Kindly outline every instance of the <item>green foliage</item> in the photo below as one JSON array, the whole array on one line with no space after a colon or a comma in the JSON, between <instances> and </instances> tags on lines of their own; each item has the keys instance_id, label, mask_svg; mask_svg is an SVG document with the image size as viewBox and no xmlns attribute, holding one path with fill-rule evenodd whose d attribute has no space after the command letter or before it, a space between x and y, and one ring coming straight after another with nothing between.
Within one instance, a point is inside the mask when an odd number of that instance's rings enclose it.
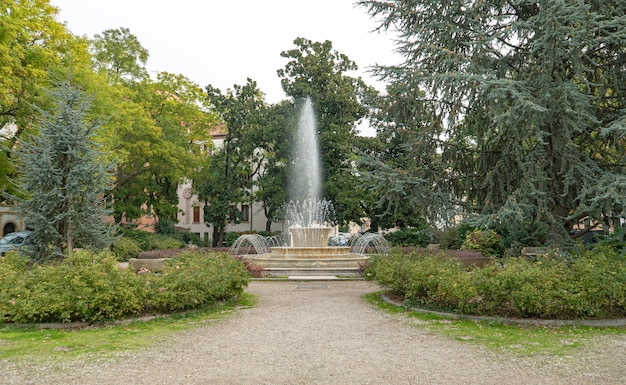
<instances>
[{"instance_id":1,"label":"green foliage","mask_svg":"<svg viewBox=\"0 0 626 385\"><path fill-rule=\"evenodd\" d=\"M262 167L265 157L262 152L257 151L257 144L255 138L259 138L257 131L262 130L267 112L267 107L262 95L254 81L249 78L245 86L235 85L234 90L225 94L211 85L207 86L207 100L219 114L226 124L226 136L222 147L213 153L211 157L206 158L193 177L194 187L198 194L198 198L206 203L204 209L204 221L214 226L213 246L218 246L222 243L225 228L228 223L240 223L241 214L238 204L244 204L251 201L252 181Z\"/></svg>"},{"instance_id":2,"label":"green foliage","mask_svg":"<svg viewBox=\"0 0 626 385\"><path fill-rule=\"evenodd\" d=\"M467 234L475 229L470 225L462 223L456 226L450 226L446 228L442 231L436 230L434 232L434 236L436 243L439 243L441 249L460 249L465 241Z\"/></svg>"},{"instance_id":3,"label":"green foliage","mask_svg":"<svg viewBox=\"0 0 626 385\"><path fill-rule=\"evenodd\" d=\"M362 176L362 185L374 198L371 215L373 225L383 228L414 226L428 218L433 222L449 223L454 215L451 209L451 197L447 185L431 183L430 179L445 172L439 166L441 160L438 154L440 150L439 138L443 135L443 126L430 104L424 101L425 93L405 82L392 83L388 86L387 93L368 100L372 113L370 124L377 128L377 139L368 151L363 151L359 159L359 171Z\"/></svg>"},{"instance_id":4,"label":"green foliage","mask_svg":"<svg viewBox=\"0 0 626 385\"><path fill-rule=\"evenodd\" d=\"M474 229L471 233L467 234L464 242L460 249L465 250L474 250L481 251L482 254L489 257L494 256L502 256L504 249L502 243L502 238L496 231L489 229L488 230Z\"/></svg>"},{"instance_id":5,"label":"green foliage","mask_svg":"<svg viewBox=\"0 0 626 385\"><path fill-rule=\"evenodd\" d=\"M381 29L398 29L397 49L404 56L401 64L377 67L376 72L391 82L388 91L389 97L373 104L380 113L375 123L387 148L369 159L363 174L371 188L377 191L386 212L403 208L407 201L420 206L430 222L445 222L462 208L463 214L478 214L479 226L526 239L512 239L507 242L571 244L570 233L575 226L593 226L612 223L624 213L626 201L624 122L626 118L626 89L620 86L626 79L623 66L626 30L618 27L626 15L623 1L550 1L544 2L506 1L386 1L365 0L357 2L379 21Z\"/></svg>"},{"instance_id":6,"label":"green foliage","mask_svg":"<svg viewBox=\"0 0 626 385\"><path fill-rule=\"evenodd\" d=\"M150 250L152 242L151 243L151 238L155 236L154 234L144 231L133 229L129 227L118 227L118 234L122 234L122 237L127 238L133 240L138 243L141 250Z\"/></svg>"},{"instance_id":7,"label":"green foliage","mask_svg":"<svg viewBox=\"0 0 626 385\"><path fill-rule=\"evenodd\" d=\"M197 253L185 252L166 261L163 271L158 275L147 272L137 274L127 269L120 269L116 258L108 253L95 254L85 251L75 251L62 262L31 266L26 258L21 257L16 253L10 253L0 261L0 323L14 322L20 323L86 321L93 322L135 316L152 312L173 312L200 308L241 294L248 281L248 272L240 261L231 258L225 254Z\"/></svg>"},{"instance_id":8,"label":"green foliage","mask_svg":"<svg viewBox=\"0 0 626 385\"><path fill-rule=\"evenodd\" d=\"M242 233L236 232L227 232L225 235L224 240L225 246L229 247L238 239L241 234Z\"/></svg>"},{"instance_id":9,"label":"green foliage","mask_svg":"<svg viewBox=\"0 0 626 385\"><path fill-rule=\"evenodd\" d=\"M20 190L25 198L17 198L18 208L32 230L35 247L33 258L39 261L55 258L62 258L76 246L101 248L110 246L112 229L105 219L111 212L105 194L112 186L112 165L105 162L103 151L94 139L101 123L88 120L90 101L82 91L66 83L62 83L52 94L56 105L52 112L40 111L42 116L39 122L39 133L22 142L19 148L17 162L21 173L18 180Z\"/></svg>"},{"instance_id":10,"label":"green foliage","mask_svg":"<svg viewBox=\"0 0 626 385\"><path fill-rule=\"evenodd\" d=\"M148 74L145 68L149 55L148 51L142 46L137 37L132 34L128 28L120 28L118 29L109 29L95 35L92 44L93 57L96 70L106 73L115 84L123 80L129 81L132 80L142 80L147 78Z\"/></svg>"},{"instance_id":11,"label":"green foliage","mask_svg":"<svg viewBox=\"0 0 626 385\"><path fill-rule=\"evenodd\" d=\"M409 246L424 247L433 241L432 231L429 227L425 228L404 228L385 234L385 239L393 246Z\"/></svg>"},{"instance_id":12,"label":"green foliage","mask_svg":"<svg viewBox=\"0 0 626 385\"><path fill-rule=\"evenodd\" d=\"M289 152L292 145L289 139L290 128L295 126L296 112L291 102L284 101L277 104L271 105L267 111L266 122L260 126L259 130L255 130L254 140L262 151L256 153L263 155L263 167L257 168L258 178L254 181L257 189L252 197L256 201L262 202L264 213L267 219L265 231L271 231L271 224L281 219L281 210L287 200L287 168ZM259 159L258 159L254 162L258 164Z\"/></svg>"},{"instance_id":13,"label":"green foliage","mask_svg":"<svg viewBox=\"0 0 626 385\"><path fill-rule=\"evenodd\" d=\"M124 237L120 237L111 247L111 251L118 261L123 262L127 262L131 258L137 258L141 248L138 242L132 239Z\"/></svg>"},{"instance_id":14,"label":"green foliage","mask_svg":"<svg viewBox=\"0 0 626 385\"><path fill-rule=\"evenodd\" d=\"M181 239L175 237L160 235L157 234L151 238L150 248L153 250L176 249L182 248L184 245Z\"/></svg>"},{"instance_id":15,"label":"green foliage","mask_svg":"<svg viewBox=\"0 0 626 385\"><path fill-rule=\"evenodd\" d=\"M147 208L160 219L175 219L178 201L177 188L179 182L197 168L203 156L198 142L211 144L209 130L217 123L217 115L211 113L206 101L206 95L199 86L183 76L163 72L156 74L156 80L150 79L145 68L148 52L127 28L106 31L96 36L91 45L94 65L98 74L103 80L96 86L98 114L108 118L101 140L107 148L114 150L116 164L116 184L112 192L116 224L121 222L123 217L128 221L148 214Z\"/></svg>"},{"instance_id":16,"label":"green foliage","mask_svg":"<svg viewBox=\"0 0 626 385\"><path fill-rule=\"evenodd\" d=\"M182 311L196 308L233 297L241 295L243 291L243 287L247 285L249 275L242 262L233 258L224 253L202 253L185 252L165 261L161 275L151 277L150 282L152 292L150 304L156 310L162 312Z\"/></svg>"},{"instance_id":17,"label":"green foliage","mask_svg":"<svg viewBox=\"0 0 626 385\"><path fill-rule=\"evenodd\" d=\"M121 227L118 231L126 238L134 240L139 245L140 249L144 251L148 250L171 249L181 248L189 242L184 242L185 238L184 233L177 233L170 235L166 235L151 233L145 231L132 229L131 228Z\"/></svg>"},{"instance_id":18,"label":"green foliage","mask_svg":"<svg viewBox=\"0 0 626 385\"><path fill-rule=\"evenodd\" d=\"M626 226L620 226L615 227L613 232L609 234L605 235L599 237L598 241L598 245L603 247L607 247L614 250L618 251L623 258L626 257Z\"/></svg>"},{"instance_id":19,"label":"green foliage","mask_svg":"<svg viewBox=\"0 0 626 385\"><path fill-rule=\"evenodd\" d=\"M28 323L45 322L97 321L141 314L145 307L145 283L128 270L120 270L116 259L107 253L95 254L84 251L75 251L60 264L35 265L31 268L24 264L18 265L4 261L0 263L1 276L11 275L20 266L20 280L14 280L11 285L3 280L0 284L0 319L4 322Z\"/></svg>"},{"instance_id":20,"label":"green foliage","mask_svg":"<svg viewBox=\"0 0 626 385\"><path fill-rule=\"evenodd\" d=\"M422 306L477 315L542 318L571 319L602 317L624 317L626 313L626 293L623 289L626 282L626 262L611 249L597 249L592 251L585 251L570 263L548 257L537 261L531 261L519 258L511 258L480 268L473 269L469 272L453 259L426 253L407 255L395 253L387 257L375 258L365 272L366 279L375 280L381 285L406 298L407 302Z\"/></svg>"},{"instance_id":21,"label":"green foliage","mask_svg":"<svg viewBox=\"0 0 626 385\"><path fill-rule=\"evenodd\" d=\"M195 233L185 232L177 232L173 235L178 239L185 245L189 245L191 244L199 247L203 247L207 246L203 240L201 239L199 235Z\"/></svg>"},{"instance_id":22,"label":"green foliage","mask_svg":"<svg viewBox=\"0 0 626 385\"><path fill-rule=\"evenodd\" d=\"M167 235L170 236L174 235L176 231L175 227L175 223L167 217L162 217L164 218L159 218L155 226L155 233L163 235Z\"/></svg>"},{"instance_id":23,"label":"green foliage","mask_svg":"<svg viewBox=\"0 0 626 385\"><path fill-rule=\"evenodd\" d=\"M458 320L444 318L431 314L427 314L413 311L409 308L388 303L381 298L380 291L365 295L365 299L392 314L404 314L412 319L416 319L420 322L411 322L411 326L453 339L459 342L485 347L498 353L513 354L517 356L530 356L539 357L554 356L558 357L567 356L571 357L587 347L594 345L600 340L609 336L618 338L626 334L625 328L568 326L562 327L551 327L520 325L512 325L490 321Z\"/></svg>"},{"instance_id":24,"label":"green foliage","mask_svg":"<svg viewBox=\"0 0 626 385\"><path fill-rule=\"evenodd\" d=\"M361 102L362 98L375 92L372 88L367 86L361 78L353 78L347 73L359 69L357 65L345 55L334 50L331 41L316 42L303 38L296 38L294 42L295 48L281 53L281 56L289 60L283 69L278 71L283 89L287 95L293 98L296 104L303 103L308 96L312 99L318 118L318 136L324 185L324 198L333 202L341 224L351 221L359 222L365 215L360 198L360 192L356 192L359 182L352 163L356 157L353 147L355 142L355 123L367 115L367 109ZM297 192L289 193L293 196L298 196ZM299 154L292 154L296 159ZM293 186L291 180L288 185Z\"/></svg>"}]
</instances>

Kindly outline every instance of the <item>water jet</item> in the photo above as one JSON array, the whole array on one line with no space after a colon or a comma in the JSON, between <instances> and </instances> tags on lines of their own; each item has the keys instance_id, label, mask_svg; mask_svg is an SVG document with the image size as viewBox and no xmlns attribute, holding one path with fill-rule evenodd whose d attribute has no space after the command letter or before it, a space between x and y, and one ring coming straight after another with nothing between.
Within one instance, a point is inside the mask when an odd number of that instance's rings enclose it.
<instances>
[{"instance_id":1,"label":"water jet","mask_svg":"<svg viewBox=\"0 0 626 385\"><path fill-rule=\"evenodd\" d=\"M369 257L367 252L386 253L390 250L383 237L377 234L358 237L355 250L350 246L329 246L329 238L337 233L334 221L334 209L331 202L320 198L321 194L321 172L317 136L317 126L312 102L308 97L301 110L296 139L296 148L292 158L294 174L292 178L295 183L289 187L290 202L284 207L289 236L287 241L282 245L270 244L276 239L266 238L256 235L242 235L231 247L230 254L244 257L248 262L263 267L266 276L356 276Z\"/></svg>"}]
</instances>

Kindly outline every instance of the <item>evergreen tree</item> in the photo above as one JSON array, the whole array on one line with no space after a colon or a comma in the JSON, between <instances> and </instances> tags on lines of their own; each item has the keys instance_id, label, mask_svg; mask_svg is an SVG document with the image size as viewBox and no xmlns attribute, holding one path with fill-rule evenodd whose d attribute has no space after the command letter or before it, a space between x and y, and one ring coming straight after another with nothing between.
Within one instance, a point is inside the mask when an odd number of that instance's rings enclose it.
<instances>
[{"instance_id":1,"label":"evergreen tree","mask_svg":"<svg viewBox=\"0 0 626 385\"><path fill-rule=\"evenodd\" d=\"M477 213L479 223L533 238L535 242L567 243L574 228L584 226L585 231L614 222L625 214L626 202L625 150L626 114L626 3L620 0L542 1L516 0L447 1L421 0L394 0L390 1L359 1L374 16L382 17L381 28L398 30L398 50L406 60L398 66L378 68L379 74L396 84L425 91L422 100L443 123L443 130L435 136L427 129L416 134L415 141L437 141L436 173L422 173L418 167L386 169L391 178L413 183L415 187L408 197L428 196L426 189L446 189L458 207L464 207L467 213Z\"/></svg>"},{"instance_id":2,"label":"evergreen tree","mask_svg":"<svg viewBox=\"0 0 626 385\"><path fill-rule=\"evenodd\" d=\"M34 259L40 261L65 257L75 246L100 248L109 246L112 236L112 228L105 220L110 211L104 197L112 182L111 166L103 163L103 155L93 138L100 126L99 122L89 122L87 116L90 104L84 93L68 84L63 84L51 93L56 105L52 112L40 111L39 132L20 144L18 153L19 187L25 197L18 199L18 206L28 225L34 231L35 249Z\"/></svg>"}]
</instances>

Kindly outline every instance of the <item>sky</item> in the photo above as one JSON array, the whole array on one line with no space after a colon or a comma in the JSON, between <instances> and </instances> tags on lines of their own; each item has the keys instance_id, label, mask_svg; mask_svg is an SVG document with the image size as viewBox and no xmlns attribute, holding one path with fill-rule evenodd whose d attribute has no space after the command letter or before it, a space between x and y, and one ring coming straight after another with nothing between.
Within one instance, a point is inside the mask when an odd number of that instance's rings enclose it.
<instances>
[{"instance_id":1,"label":"sky","mask_svg":"<svg viewBox=\"0 0 626 385\"><path fill-rule=\"evenodd\" d=\"M384 92L384 83L373 77L369 70L374 64L400 64L400 57L395 53L392 35L373 31L379 24L362 9L354 6L354 0L315 0L306 2L298 0L49 0L59 11L58 21L65 22L74 35L91 37L107 29L128 28L150 54L146 69L154 74L163 71L183 75L202 87L209 84L222 90L232 89L234 84L245 85L247 77L255 81L269 103L276 103L286 98L276 72L288 62L279 53L295 48L294 39L300 37L319 42L331 40L334 50L346 55L359 66L359 70L349 76L362 76L367 84Z\"/></svg>"}]
</instances>

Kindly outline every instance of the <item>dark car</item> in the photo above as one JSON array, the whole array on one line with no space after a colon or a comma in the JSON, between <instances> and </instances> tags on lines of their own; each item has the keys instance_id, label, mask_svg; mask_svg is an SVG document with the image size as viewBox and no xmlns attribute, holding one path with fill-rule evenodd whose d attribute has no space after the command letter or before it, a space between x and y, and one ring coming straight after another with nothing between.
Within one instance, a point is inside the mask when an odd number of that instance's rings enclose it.
<instances>
[{"instance_id":1,"label":"dark car","mask_svg":"<svg viewBox=\"0 0 626 385\"><path fill-rule=\"evenodd\" d=\"M1 239L0 240L0 255L4 256L6 252L13 250L24 250L28 251L32 250L33 246L31 239L32 231L19 231L17 232L13 232L8 234Z\"/></svg>"}]
</instances>

